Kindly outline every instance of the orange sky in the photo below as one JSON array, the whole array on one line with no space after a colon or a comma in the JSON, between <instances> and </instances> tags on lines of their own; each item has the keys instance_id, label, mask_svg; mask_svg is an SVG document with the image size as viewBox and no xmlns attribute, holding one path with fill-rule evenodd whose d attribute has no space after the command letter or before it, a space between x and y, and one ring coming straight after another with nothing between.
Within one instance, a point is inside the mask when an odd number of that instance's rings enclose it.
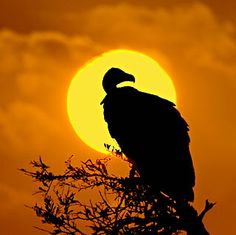
<instances>
[{"instance_id":1,"label":"orange sky","mask_svg":"<svg viewBox=\"0 0 236 235\"><path fill-rule=\"evenodd\" d=\"M38 221L34 214L23 206L32 200L32 181L17 171L19 167L27 167L30 160L37 159L40 154L45 161L59 169L71 154L85 158L95 158L101 155L90 149L79 140L69 123L66 111L66 94L71 79L81 65L91 58L105 51L120 48L140 51L156 59L172 77L177 90L178 106L190 126L191 144L192 154L196 170L197 182L195 189L196 195L195 207L200 208L206 198L217 202L217 206L206 217L206 226L212 235L236 234L235 221L236 201L235 141L236 137L236 28L235 1L190 1L186 4L182 1L173 0L147 1L96 1L62 0L18 1L1 0L0 7L0 124L1 128L0 143L1 162L0 183L0 214L1 234L8 235L39 235L43 233L32 228Z\"/></svg>"}]
</instances>

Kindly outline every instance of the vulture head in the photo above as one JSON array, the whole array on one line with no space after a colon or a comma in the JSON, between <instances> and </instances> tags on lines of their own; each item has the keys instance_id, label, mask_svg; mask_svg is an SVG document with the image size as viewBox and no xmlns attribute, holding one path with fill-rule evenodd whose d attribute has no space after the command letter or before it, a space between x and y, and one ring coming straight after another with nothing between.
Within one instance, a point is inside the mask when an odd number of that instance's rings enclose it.
<instances>
[{"instance_id":1,"label":"vulture head","mask_svg":"<svg viewBox=\"0 0 236 235\"><path fill-rule=\"evenodd\" d=\"M111 92L112 90L116 88L116 86L122 82L128 81L135 82L135 79L133 75L129 74L118 68L110 68L105 74L103 78L103 87L105 91L107 94Z\"/></svg>"}]
</instances>

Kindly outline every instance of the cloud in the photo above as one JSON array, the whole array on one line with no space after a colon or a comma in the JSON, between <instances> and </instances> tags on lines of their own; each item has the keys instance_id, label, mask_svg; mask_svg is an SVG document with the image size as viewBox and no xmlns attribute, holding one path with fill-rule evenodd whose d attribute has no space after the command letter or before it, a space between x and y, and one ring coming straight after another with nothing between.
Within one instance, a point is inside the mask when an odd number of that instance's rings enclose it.
<instances>
[{"instance_id":1,"label":"cloud","mask_svg":"<svg viewBox=\"0 0 236 235\"><path fill-rule=\"evenodd\" d=\"M38 139L48 136L44 133L39 133L45 130L55 132L55 115L58 111L56 102L65 94L61 94L64 87L63 86L67 85L73 74L81 62L81 56L86 56L86 52L85 48L89 46L88 40L81 38L74 38L70 40L65 36L58 33L36 33L29 35L22 35L9 31L2 31L0 34L0 53L2 58L0 67L1 87L1 98L0 123L4 130L1 136L0 141L4 143L6 142L14 149L16 145L24 145L25 147L33 146L32 142L37 143L42 142Z\"/></svg>"},{"instance_id":2,"label":"cloud","mask_svg":"<svg viewBox=\"0 0 236 235\"><path fill-rule=\"evenodd\" d=\"M161 63L172 76L177 89L180 109L190 124L192 140L191 145L197 169L200 196L202 200L206 194L218 198L223 201L225 196L231 193L232 187L225 182L233 183L235 176L233 168L235 164L234 155L235 151L236 129L235 123L236 113L236 95L235 91L236 81L236 44L234 36L235 27L232 23L219 20L208 6L200 3L191 4L184 6L174 6L170 8L158 7L148 8L130 5L122 3L115 6L103 5L88 9L78 16L72 12L70 16L78 35L70 36L63 33L54 31L42 31L23 34L8 30L0 30L0 90L1 94L0 105L0 124L1 128L0 147L3 168L0 174L5 182L0 181L0 189L4 191L3 203L15 200L11 188L16 187L29 187L22 178L15 177L17 173L15 169L40 154L48 154L50 162L58 163L59 156L68 157L76 151L83 153L87 151L83 144L78 141L67 120L65 102L67 89L71 79L79 67L93 57L107 50L118 48L126 48L141 51L148 54ZM5 176L11 174L12 178Z\"/></svg>"},{"instance_id":3,"label":"cloud","mask_svg":"<svg viewBox=\"0 0 236 235\"><path fill-rule=\"evenodd\" d=\"M0 180L0 193L1 197L0 204L3 212L1 218L4 224L3 233L10 234L15 234L18 227L20 234L26 234L31 229L32 214L27 214L27 219L23 220L22 214L26 214L25 209L23 205L33 200L32 193L32 182L16 169L19 168L27 167L30 160L37 159L40 154L45 160L46 156L55 168L60 168L66 158L84 148L82 144L74 134L67 119L66 108L66 93L70 81L80 65L82 64L96 52L93 46L90 50L91 41L85 37L79 36L71 38L56 32L37 32L25 35L8 30L2 30L0 33L0 55L1 59L0 68L0 91L1 95L0 104L0 125L1 129L0 142L1 165ZM13 214L21 218L12 218ZM31 230L28 234L37 233ZM22 223L29 228L23 228ZM15 221L16 225L12 226Z\"/></svg>"},{"instance_id":4,"label":"cloud","mask_svg":"<svg viewBox=\"0 0 236 235\"><path fill-rule=\"evenodd\" d=\"M97 53L96 47L91 47L91 41L89 38L78 36L72 38L57 32L37 32L26 35L20 34L8 30L4 30L0 32L0 54L1 58L0 69L0 91L1 95L0 104L0 124L1 128L0 143L1 162L2 168L0 175L6 184L17 187L25 187L26 183L19 176L16 181L17 168L21 167L40 155L45 155L50 156L53 162L59 162L51 156L61 157L63 160L79 149L84 149L81 142L75 136L67 118L66 109L66 97L69 84L72 78L80 65Z\"/></svg>"},{"instance_id":5,"label":"cloud","mask_svg":"<svg viewBox=\"0 0 236 235\"><path fill-rule=\"evenodd\" d=\"M124 3L115 6L105 5L99 6L88 11L84 20L86 23L80 30L101 45L107 44L108 49L122 47L139 50L152 56L163 65L172 76L177 89L178 103L190 122L191 130L191 135L204 136L210 147L208 147L209 160L221 161L220 153L215 158L215 145L222 146L221 150L221 154L226 151L231 156L231 152L234 148L232 143L236 141L236 137L233 133L229 135L232 129L236 129L234 122L236 116L236 112L231 108L236 106L235 90L236 86L236 44L234 36L235 30L235 25L231 22L220 20L206 4L198 3L170 7L172 8L158 7L148 8L136 6L136 7ZM199 142L196 147L201 149L200 156L205 153ZM214 142L213 136L217 137ZM199 159L200 162L205 160ZM232 157L229 157L232 162Z\"/></svg>"},{"instance_id":6,"label":"cloud","mask_svg":"<svg viewBox=\"0 0 236 235\"><path fill-rule=\"evenodd\" d=\"M0 123L2 127L2 140L6 141L3 146L9 146L14 147L14 152L17 152L23 148L23 151L26 152L30 145L35 147L35 148L44 144L47 143L53 133L57 133L60 125L57 122L57 120L54 120L42 110L33 104L25 103L19 101L9 104L5 111L1 110L0 113Z\"/></svg>"},{"instance_id":7,"label":"cloud","mask_svg":"<svg viewBox=\"0 0 236 235\"><path fill-rule=\"evenodd\" d=\"M121 4L115 7L111 6L100 6L92 10L87 13L86 23L83 29L87 34L102 41L107 41L112 45L126 45L132 47L141 47L155 49L156 51L160 50L171 55L178 56L189 61L189 63L193 63L200 66L211 66L218 61L217 65L228 59L235 58L236 45L233 37L234 27L233 23L220 21L207 6L201 3L194 3L196 4L181 7L175 6L169 9L160 7L152 8L136 7L125 4Z\"/></svg>"}]
</instances>

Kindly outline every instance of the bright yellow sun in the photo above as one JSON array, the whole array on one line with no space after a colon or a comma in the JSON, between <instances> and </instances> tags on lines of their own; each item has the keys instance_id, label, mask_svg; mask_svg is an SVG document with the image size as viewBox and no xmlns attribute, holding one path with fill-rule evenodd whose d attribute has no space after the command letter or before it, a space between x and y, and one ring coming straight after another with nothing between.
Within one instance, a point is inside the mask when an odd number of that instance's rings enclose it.
<instances>
[{"instance_id":1,"label":"bright yellow sun","mask_svg":"<svg viewBox=\"0 0 236 235\"><path fill-rule=\"evenodd\" d=\"M112 67L120 68L126 72L134 75L136 80L132 85L139 90L154 94L176 103L176 95L174 86L169 76L160 66L155 60L141 53L128 50L114 50L105 53L88 62L85 66L81 68L72 80L68 90L67 103L67 109L70 121L75 131L82 141L90 147L102 153L106 152L104 147L104 143L110 144L118 149L117 143L111 138L103 117L103 108L100 103L106 95L102 87L102 79L107 70Z\"/></svg>"}]
</instances>

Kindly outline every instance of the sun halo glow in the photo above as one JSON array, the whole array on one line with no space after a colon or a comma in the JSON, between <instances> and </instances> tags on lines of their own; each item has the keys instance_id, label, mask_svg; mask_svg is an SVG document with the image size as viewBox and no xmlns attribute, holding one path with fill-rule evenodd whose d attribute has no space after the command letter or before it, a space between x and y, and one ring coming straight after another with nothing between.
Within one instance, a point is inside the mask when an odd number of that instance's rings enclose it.
<instances>
[{"instance_id":1,"label":"sun halo glow","mask_svg":"<svg viewBox=\"0 0 236 235\"><path fill-rule=\"evenodd\" d=\"M104 143L110 144L116 148L119 148L115 140L111 138L103 117L103 108L100 104L106 94L102 87L102 79L107 70L113 67L119 68L135 76L135 83L131 83L129 84L141 91L157 95L176 103L176 94L174 86L169 76L155 60L141 53L128 50L113 50L105 53L89 62L79 70L72 80L68 90L67 103L67 110L70 121L76 133L85 144L99 152L105 153Z\"/></svg>"}]
</instances>

